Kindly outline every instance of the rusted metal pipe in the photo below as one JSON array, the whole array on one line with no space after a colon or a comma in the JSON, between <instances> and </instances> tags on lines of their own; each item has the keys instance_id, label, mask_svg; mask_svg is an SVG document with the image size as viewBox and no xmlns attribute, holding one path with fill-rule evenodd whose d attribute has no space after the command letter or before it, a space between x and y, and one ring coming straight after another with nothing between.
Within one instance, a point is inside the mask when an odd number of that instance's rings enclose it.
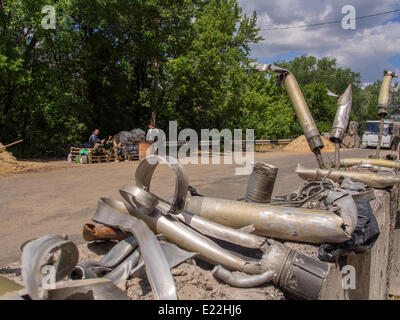
<instances>
[{"instance_id":1,"label":"rusted metal pipe","mask_svg":"<svg viewBox=\"0 0 400 320\"><path fill-rule=\"evenodd\" d=\"M115 240L120 241L130 237L130 234L114 228L110 228L105 226L100 226L96 227L95 225L91 224L85 224L83 230L82 235L85 241L90 242L94 241L107 240Z\"/></svg>"},{"instance_id":2,"label":"rusted metal pipe","mask_svg":"<svg viewBox=\"0 0 400 320\"><path fill-rule=\"evenodd\" d=\"M389 168L400 169L400 161L395 161L379 159L361 158L348 158L346 159L342 159L340 163L342 168L343 167L348 167L360 165L364 164L368 164L380 167L385 167Z\"/></svg>"},{"instance_id":3,"label":"rusted metal pipe","mask_svg":"<svg viewBox=\"0 0 400 320\"><path fill-rule=\"evenodd\" d=\"M361 182L370 187L381 189L393 186L393 185L400 184L400 176L395 174L379 173L381 174L365 171L357 171L337 170L311 169L307 169L298 164L296 172L302 179L307 180L314 180L319 179L329 174L329 179L338 182L340 181L342 177L347 177L356 182Z\"/></svg>"},{"instance_id":4,"label":"rusted metal pipe","mask_svg":"<svg viewBox=\"0 0 400 320\"><path fill-rule=\"evenodd\" d=\"M389 102L390 98L390 89L391 83L393 78L397 78L398 74L391 71L384 70L384 77L382 83L378 100L378 113L381 118L380 127L378 138L378 142L376 152L376 158L379 159L380 155L381 146L384 126L384 120L388 113Z\"/></svg>"}]
</instances>

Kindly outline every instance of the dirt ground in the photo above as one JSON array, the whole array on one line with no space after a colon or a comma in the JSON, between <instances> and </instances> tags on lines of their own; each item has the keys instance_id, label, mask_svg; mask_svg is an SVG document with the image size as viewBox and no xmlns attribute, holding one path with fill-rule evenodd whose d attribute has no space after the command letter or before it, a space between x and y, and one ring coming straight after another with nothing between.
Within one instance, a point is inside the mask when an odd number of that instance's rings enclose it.
<instances>
[{"instance_id":1,"label":"dirt ground","mask_svg":"<svg viewBox=\"0 0 400 320\"><path fill-rule=\"evenodd\" d=\"M46 163L47 170L0 177L0 226L1 230L0 239L2 246L0 257L0 273L21 283L19 263L21 244L28 240L48 234L65 234L79 246L82 260L98 260L102 257L92 246L84 244L81 234L84 223L90 222L98 201L102 197L120 199L118 188L126 184L134 184L133 176L138 163L117 163L86 165L67 164L63 162ZM234 288L219 282L213 278L208 265L185 263L172 270L180 299L283 299L282 293L271 285L250 289ZM184 166L189 178L189 183L203 195L236 200L244 195L247 184L248 176L235 176L236 165L190 165ZM302 180L295 175L294 170L298 162L309 168L316 167L316 161L311 153L294 153L279 151L279 152L255 153L255 161L265 161L280 168L274 194L281 195L293 191L301 184ZM173 175L166 166L160 166L156 171L152 184L152 192L166 198L173 194ZM126 282L126 289L131 299L152 299L152 293L144 274ZM343 151L343 157L365 157L375 151L356 149ZM308 246L305 254L312 256L316 253L314 246ZM324 153L325 160L333 161L334 154ZM296 244L287 244L296 248Z\"/></svg>"}]
</instances>

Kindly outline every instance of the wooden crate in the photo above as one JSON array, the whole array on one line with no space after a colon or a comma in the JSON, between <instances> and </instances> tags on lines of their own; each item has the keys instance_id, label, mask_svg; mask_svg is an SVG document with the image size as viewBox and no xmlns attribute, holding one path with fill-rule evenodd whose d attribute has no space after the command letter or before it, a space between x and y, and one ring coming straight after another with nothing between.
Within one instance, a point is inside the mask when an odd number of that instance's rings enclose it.
<instances>
[{"instance_id":1,"label":"wooden crate","mask_svg":"<svg viewBox=\"0 0 400 320\"><path fill-rule=\"evenodd\" d=\"M92 148L77 148L71 147L70 149L70 153L74 156L78 155L79 156L81 150L85 149L88 150L89 155L91 155L91 154L93 150Z\"/></svg>"},{"instance_id":2,"label":"wooden crate","mask_svg":"<svg viewBox=\"0 0 400 320\"><path fill-rule=\"evenodd\" d=\"M116 160L115 156L113 154L111 155L90 155L88 159L89 160L89 164L96 163L102 163L107 162L105 163L113 162ZM139 155L130 155L126 156L124 155L119 155L118 158L118 160L121 162L126 160L131 161L137 161L139 157L137 156Z\"/></svg>"},{"instance_id":3,"label":"wooden crate","mask_svg":"<svg viewBox=\"0 0 400 320\"><path fill-rule=\"evenodd\" d=\"M72 155L73 163L75 163L75 158L80 155L80 150L84 149L88 150L88 163L90 164L95 163L114 162L116 159L113 153L109 155L110 154L92 155L93 149L89 148L70 148L70 152ZM140 158L139 157L138 155L129 155L127 156L123 155L119 155L118 158L119 161L123 161L127 160L130 161L136 161Z\"/></svg>"},{"instance_id":4,"label":"wooden crate","mask_svg":"<svg viewBox=\"0 0 400 320\"><path fill-rule=\"evenodd\" d=\"M143 143L139 143L139 161L143 161L146 158L147 154L147 150L151 147L153 143L145 142L141 142Z\"/></svg>"}]
</instances>

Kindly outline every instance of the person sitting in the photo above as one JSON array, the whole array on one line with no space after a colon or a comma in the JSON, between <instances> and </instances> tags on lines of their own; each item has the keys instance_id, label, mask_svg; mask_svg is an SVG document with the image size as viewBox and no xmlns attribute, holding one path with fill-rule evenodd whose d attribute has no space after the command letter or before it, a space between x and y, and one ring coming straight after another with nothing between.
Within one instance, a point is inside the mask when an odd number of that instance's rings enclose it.
<instances>
[{"instance_id":1,"label":"person sitting","mask_svg":"<svg viewBox=\"0 0 400 320\"><path fill-rule=\"evenodd\" d=\"M92 134L89 138L89 145L91 145L93 149L94 148L96 144L104 144L105 140L104 139L102 140L99 139L98 136L100 132L99 129L95 129Z\"/></svg>"},{"instance_id":2,"label":"person sitting","mask_svg":"<svg viewBox=\"0 0 400 320\"><path fill-rule=\"evenodd\" d=\"M113 148L112 148L114 152L115 162L119 162L119 154L125 153L124 154L126 155L126 150L125 146L122 145L119 135L116 135L113 140Z\"/></svg>"},{"instance_id":3,"label":"person sitting","mask_svg":"<svg viewBox=\"0 0 400 320\"><path fill-rule=\"evenodd\" d=\"M100 133L99 129L95 129L89 139L88 145L90 145L90 148L93 148L93 153L95 153L99 151L104 145L105 139L101 140L98 137L99 133Z\"/></svg>"}]
</instances>

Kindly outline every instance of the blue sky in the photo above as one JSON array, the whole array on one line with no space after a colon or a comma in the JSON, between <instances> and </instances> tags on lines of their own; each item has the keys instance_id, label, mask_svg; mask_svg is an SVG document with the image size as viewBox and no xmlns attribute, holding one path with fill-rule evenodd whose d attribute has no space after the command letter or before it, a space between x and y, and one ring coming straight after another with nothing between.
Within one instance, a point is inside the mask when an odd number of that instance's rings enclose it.
<instances>
[{"instance_id":1,"label":"blue sky","mask_svg":"<svg viewBox=\"0 0 400 320\"><path fill-rule=\"evenodd\" d=\"M356 30L344 30L340 23L324 26L271 31L261 30L260 34L265 38L261 42L252 46L252 56L262 62L269 63L279 60L289 60L302 54L315 56L319 58L326 56L337 59L339 66L349 67L353 70L360 73L362 82L366 83L381 79L384 69L400 72L400 11L398 13L362 19L357 21ZM400 9L400 0L270 0L238 0L246 14L250 14L255 10L258 16L258 26L265 29L286 27L317 23L327 21L341 20L344 16L341 8L346 5L351 5L355 7L357 17L367 15Z\"/></svg>"}]
</instances>

